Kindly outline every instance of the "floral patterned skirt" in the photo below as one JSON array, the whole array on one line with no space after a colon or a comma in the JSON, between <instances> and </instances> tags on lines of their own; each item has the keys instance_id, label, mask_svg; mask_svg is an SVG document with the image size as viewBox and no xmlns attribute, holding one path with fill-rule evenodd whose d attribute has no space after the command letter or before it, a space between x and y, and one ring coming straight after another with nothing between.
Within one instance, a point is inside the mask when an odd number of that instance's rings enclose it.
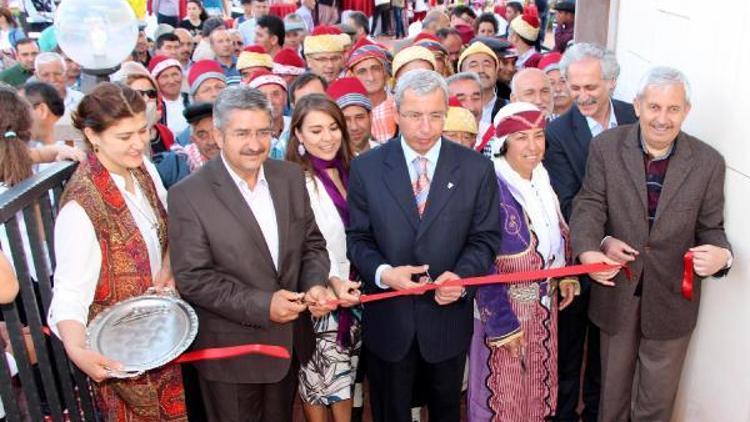
<instances>
[{"instance_id":1,"label":"floral patterned skirt","mask_svg":"<svg viewBox=\"0 0 750 422\"><path fill-rule=\"evenodd\" d=\"M361 348L361 308L341 308L320 319L313 318L316 340L316 347L311 359L299 369L299 390L301 398L308 404L328 406L351 398L357 370L357 365Z\"/></svg>"}]
</instances>

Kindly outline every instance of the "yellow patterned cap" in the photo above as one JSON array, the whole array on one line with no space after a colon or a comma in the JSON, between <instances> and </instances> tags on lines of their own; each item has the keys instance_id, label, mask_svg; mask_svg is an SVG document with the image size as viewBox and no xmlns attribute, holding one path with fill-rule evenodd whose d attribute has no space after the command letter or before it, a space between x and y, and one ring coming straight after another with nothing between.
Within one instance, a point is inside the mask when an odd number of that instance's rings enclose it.
<instances>
[{"instance_id":1,"label":"yellow patterned cap","mask_svg":"<svg viewBox=\"0 0 750 422\"><path fill-rule=\"evenodd\" d=\"M268 69L273 69L273 59L269 54L265 53L254 52L248 51L243 51L239 56L237 62L236 67L238 71L248 68L255 67L264 67Z\"/></svg>"},{"instance_id":2,"label":"yellow patterned cap","mask_svg":"<svg viewBox=\"0 0 750 422\"><path fill-rule=\"evenodd\" d=\"M322 25L315 28L312 33L305 37L303 44L305 55L321 53L334 53L343 52L345 44L344 43L341 31L336 27L328 25Z\"/></svg>"},{"instance_id":3,"label":"yellow patterned cap","mask_svg":"<svg viewBox=\"0 0 750 422\"><path fill-rule=\"evenodd\" d=\"M494 51L484 43L478 41L473 43L467 48L462 53L459 58L458 65L458 69L460 70L463 62L468 56L476 54L485 54L492 58L497 64L498 62L497 57Z\"/></svg>"},{"instance_id":4,"label":"yellow patterned cap","mask_svg":"<svg viewBox=\"0 0 750 422\"><path fill-rule=\"evenodd\" d=\"M448 132L467 132L475 135L478 133L478 129L475 117L469 110L462 107L455 107L451 106L448 110L447 116L445 120L443 131Z\"/></svg>"},{"instance_id":5,"label":"yellow patterned cap","mask_svg":"<svg viewBox=\"0 0 750 422\"><path fill-rule=\"evenodd\" d=\"M399 70L408 63L417 60L423 60L431 64L434 70L436 67L436 63L434 55L430 50L422 46L410 46L400 51L395 55L392 66L394 76L397 75Z\"/></svg>"}]
</instances>

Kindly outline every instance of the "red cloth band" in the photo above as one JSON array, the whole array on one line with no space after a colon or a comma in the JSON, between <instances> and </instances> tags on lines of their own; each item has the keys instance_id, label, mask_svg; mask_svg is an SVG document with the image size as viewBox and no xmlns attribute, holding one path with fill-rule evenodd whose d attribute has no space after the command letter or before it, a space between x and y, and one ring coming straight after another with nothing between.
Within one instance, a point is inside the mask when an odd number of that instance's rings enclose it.
<instances>
[{"instance_id":1,"label":"red cloth band","mask_svg":"<svg viewBox=\"0 0 750 422\"><path fill-rule=\"evenodd\" d=\"M503 119L497 127L495 134L498 138L504 136L517 132L537 128L545 128L546 124L546 120L543 113L539 111L524 111L509 116Z\"/></svg>"},{"instance_id":2,"label":"red cloth band","mask_svg":"<svg viewBox=\"0 0 750 422\"><path fill-rule=\"evenodd\" d=\"M693 297L693 280L694 276L693 267L693 259L694 255L692 251L685 252L683 259L683 276L681 288L682 294L686 299L692 301Z\"/></svg>"},{"instance_id":3,"label":"red cloth band","mask_svg":"<svg viewBox=\"0 0 750 422\"><path fill-rule=\"evenodd\" d=\"M179 363L183 363L207 360L223 359L251 354L256 354L285 359L290 359L289 351L283 347L274 345L252 344L233 346L217 348L210 348L186 352L172 362Z\"/></svg>"},{"instance_id":4,"label":"red cloth band","mask_svg":"<svg viewBox=\"0 0 750 422\"><path fill-rule=\"evenodd\" d=\"M464 287L494 284L509 284L525 282L550 278L561 278L571 276L604 271L616 268L628 268L623 265L613 265L602 263L595 264L577 265L550 269L501 274L467 278L448 281L439 285L433 283L429 283L415 288L365 295L360 295L360 303L364 304L370 302L388 299L400 296L423 294L428 291L447 286L460 286ZM331 304L341 304L339 300L326 302L326 305Z\"/></svg>"}]
</instances>

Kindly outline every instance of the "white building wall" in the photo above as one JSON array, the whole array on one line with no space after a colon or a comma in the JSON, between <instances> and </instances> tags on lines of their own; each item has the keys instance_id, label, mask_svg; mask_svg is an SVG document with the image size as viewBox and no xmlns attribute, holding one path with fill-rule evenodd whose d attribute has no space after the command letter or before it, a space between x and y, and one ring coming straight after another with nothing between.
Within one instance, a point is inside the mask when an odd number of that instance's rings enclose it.
<instances>
[{"instance_id":1,"label":"white building wall","mask_svg":"<svg viewBox=\"0 0 750 422\"><path fill-rule=\"evenodd\" d=\"M616 51L622 70L615 96L631 102L641 76L652 65L666 65L684 70L692 85L692 110L685 124L685 130L714 146L723 154L727 162L725 219L727 232L735 254L735 265L727 278L705 280L698 325L694 333L684 368L673 421L708 422L750 422L750 264L750 160L750 2L746 0L730 0L711 2L692 0L613 0L608 45Z\"/></svg>"}]
</instances>

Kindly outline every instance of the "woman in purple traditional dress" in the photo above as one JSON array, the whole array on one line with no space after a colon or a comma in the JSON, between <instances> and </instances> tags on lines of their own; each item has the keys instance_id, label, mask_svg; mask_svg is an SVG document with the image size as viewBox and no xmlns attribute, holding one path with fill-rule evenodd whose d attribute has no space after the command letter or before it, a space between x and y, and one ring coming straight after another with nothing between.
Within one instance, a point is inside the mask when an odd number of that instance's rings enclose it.
<instances>
[{"instance_id":1,"label":"woman in purple traditional dress","mask_svg":"<svg viewBox=\"0 0 750 422\"><path fill-rule=\"evenodd\" d=\"M314 320L316 348L311 359L302 365L299 376L299 389L307 421L326 421L329 406L335 421L347 421L351 420L352 400L352 389L354 384L361 341L360 331L361 308L355 306L359 301L359 284L350 280L350 264L346 255L346 238L345 229L348 224L347 187L349 168L352 154L343 114L334 101L322 94L311 94L301 98L296 104L292 118L290 138L286 156L287 160L301 165L305 171L310 203L318 226L326 241L331 264L329 276L329 286L340 300L343 307L321 318Z\"/></svg>"},{"instance_id":2,"label":"woman in purple traditional dress","mask_svg":"<svg viewBox=\"0 0 750 422\"><path fill-rule=\"evenodd\" d=\"M580 290L576 279L541 279L531 282L483 286L477 290L474 329L470 353L470 364L468 402L469 421L541 421L555 415L557 387L557 290L561 295L560 309L567 307ZM530 103L513 103L501 109L496 119L496 133L494 161L500 196L499 209L503 232L501 248L495 261L496 271L500 274L563 267L570 259L567 226L560 212L558 200L551 186L547 172L541 162L545 152L544 114Z\"/></svg>"}]
</instances>

